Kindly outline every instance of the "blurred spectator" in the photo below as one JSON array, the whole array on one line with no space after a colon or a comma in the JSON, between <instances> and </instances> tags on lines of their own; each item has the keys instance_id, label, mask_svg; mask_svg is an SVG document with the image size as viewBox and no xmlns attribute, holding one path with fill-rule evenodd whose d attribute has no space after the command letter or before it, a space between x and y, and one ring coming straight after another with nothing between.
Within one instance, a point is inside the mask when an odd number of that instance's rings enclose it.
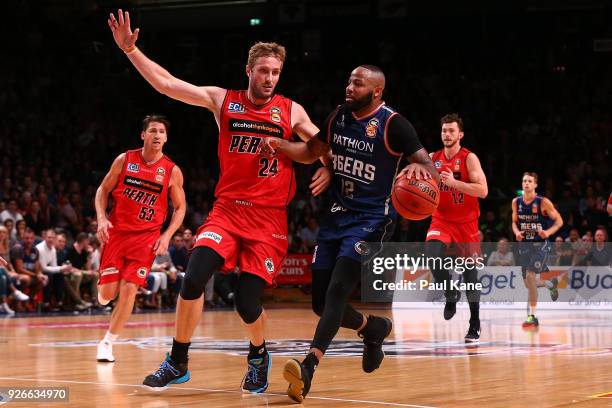
<instances>
[{"instance_id":1,"label":"blurred spectator","mask_svg":"<svg viewBox=\"0 0 612 408\"><path fill-rule=\"evenodd\" d=\"M56 233L52 228L44 232L43 237L43 241L35 246L39 254L39 261L43 272L48 278L49 284L45 286L44 299L47 307L51 301L51 295L54 295L55 305L59 308L63 307L64 283L64 273L69 273L71 267L67 265L58 266L57 259L57 255L55 246L56 242Z\"/></svg>"},{"instance_id":2,"label":"blurred spectator","mask_svg":"<svg viewBox=\"0 0 612 408\"><path fill-rule=\"evenodd\" d=\"M16 240L16 236L15 223L12 218L11 220L10 218L4 221L4 223L3 223L9 234L9 239L13 244Z\"/></svg>"},{"instance_id":3,"label":"blurred spectator","mask_svg":"<svg viewBox=\"0 0 612 408\"><path fill-rule=\"evenodd\" d=\"M74 288L81 299L85 299L81 294L81 287L84 286L89 289L90 302L97 306L97 287L98 273L91 269L91 261L90 254L92 249L89 245L89 236L85 233L79 233L76 238L74 243L68 250L67 259L72 267L71 274L76 277L76 282L80 276L80 284Z\"/></svg>"},{"instance_id":4,"label":"blurred spectator","mask_svg":"<svg viewBox=\"0 0 612 408\"><path fill-rule=\"evenodd\" d=\"M484 222L480 225L480 229L483 233L483 242L494 242L498 241L503 234L504 229L504 225L501 221L497 220L496 215L494 211L489 210L485 213Z\"/></svg>"},{"instance_id":5,"label":"blurred spectator","mask_svg":"<svg viewBox=\"0 0 612 408\"><path fill-rule=\"evenodd\" d=\"M176 273L177 271L173 264L169 254L164 255L157 255L152 265L150 274L154 279L152 287L148 288L151 292L145 304L147 307L160 308L164 303L169 303L168 290L168 281L171 275L174 279L171 281L176 282ZM161 302L158 298L158 293L161 294Z\"/></svg>"},{"instance_id":6,"label":"blurred spectator","mask_svg":"<svg viewBox=\"0 0 612 408\"><path fill-rule=\"evenodd\" d=\"M176 233L173 238L171 244L169 248L169 252L172 262L179 272L184 272L186 271L189 255L188 250L185 246L183 236L181 233Z\"/></svg>"},{"instance_id":7,"label":"blurred spectator","mask_svg":"<svg viewBox=\"0 0 612 408\"><path fill-rule=\"evenodd\" d=\"M185 229L183 232L183 239L185 248L189 251L191 250L194 244L194 239L193 232L189 229Z\"/></svg>"},{"instance_id":8,"label":"blurred spectator","mask_svg":"<svg viewBox=\"0 0 612 408\"><path fill-rule=\"evenodd\" d=\"M572 249L570 244L564 241L562 237L557 236L554 243L553 247L548 259L548 264L551 266L571 266L574 257L574 253Z\"/></svg>"},{"instance_id":9,"label":"blurred spectator","mask_svg":"<svg viewBox=\"0 0 612 408\"><path fill-rule=\"evenodd\" d=\"M612 255L610 249L608 244L607 246L607 231L603 228L598 228L595 233L595 244L591 248L585 260L588 266L612 266Z\"/></svg>"},{"instance_id":10,"label":"blurred spectator","mask_svg":"<svg viewBox=\"0 0 612 408\"><path fill-rule=\"evenodd\" d=\"M28 228L25 232L23 241L18 243L11 249L10 258L14 269L19 275L20 282L22 287L29 288L29 295L32 300L36 295L48 282L47 276L43 274L41 266L39 262L39 254L34 244L35 236L34 232Z\"/></svg>"},{"instance_id":11,"label":"blurred spectator","mask_svg":"<svg viewBox=\"0 0 612 408\"><path fill-rule=\"evenodd\" d=\"M574 257L572 261L572 266L582 266L586 265L586 258L593 245L593 239L592 235L589 231L588 233L584 234L581 240L580 239L580 244L574 252Z\"/></svg>"},{"instance_id":12,"label":"blurred spectator","mask_svg":"<svg viewBox=\"0 0 612 408\"><path fill-rule=\"evenodd\" d=\"M67 259L68 251L66 247L67 243L66 235L63 233L58 233L57 235L56 242L56 246L57 262L60 266L61 265L65 263Z\"/></svg>"},{"instance_id":13,"label":"blurred spectator","mask_svg":"<svg viewBox=\"0 0 612 408\"><path fill-rule=\"evenodd\" d=\"M27 225L39 236L45 228L49 228L44 218L42 213L40 204L38 200L34 200L31 204L30 209L26 214L24 218Z\"/></svg>"},{"instance_id":14,"label":"blurred spectator","mask_svg":"<svg viewBox=\"0 0 612 408\"><path fill-rule=\"evenodd\" d=\"M15 227L15 235L14 240L17 241L23 241L24 239L27 226L26 221L22 219L22 220L17 221Z\"/></svg>"},{"instance_id":15,"label":"blurred spectator","mask_svg":"<svg viewBox=\"0 0 612 408\"><path fill-rule=\"evenodd\" d=\"M513 252L509 250L509 244L508 239L502 238L498 241L497 250L493 251L489 256L487 264L489 266L511 266L515 265L515 261L514 257Z\"/></svg>"},{"instance_id":16,"label":"blurred spectator","mask_svg":"<svg viewBox=\"0 0 612 408\"><path fill-rule=\"evenodd\" d=\"M305 246L306 252L311 253L313 250L316 243L317 236L320 228L317 221L314 217L310 217L307 222L307 226L303 228L300 232L300 237L304 246Z\"/></svg>"},{"instance_id":17,"label":"blurred spectator","mask_svg":"<svg viewBox=\"0 0 612 408\"><path fill-rule=\"evenodd\" d=\"M15 301L24 302L29 300L29 297L15 287L20 283L18 279L17 274L12 267L10 260L10 250L8 234L8 230L2 225L0 225L0 256L9 263L4 267L0 267L0 312L3 312L9 315L13 315L14 311L10 307L8 303L8 297L11 293Z\"/></svg>"},{"instance_id":18,"label":"blurred spectator","mask_svg":"<svg viewBox=\"0 0 612 408\"><path fill-rule=\"evenodd\" d=\"M14 198L8 201L7 207L0 215L0 220L3 224L7 219L11 219L15 223L20 220L23 220L23 216L18 209L17 202Z\"/></svg>"}]
</instances>

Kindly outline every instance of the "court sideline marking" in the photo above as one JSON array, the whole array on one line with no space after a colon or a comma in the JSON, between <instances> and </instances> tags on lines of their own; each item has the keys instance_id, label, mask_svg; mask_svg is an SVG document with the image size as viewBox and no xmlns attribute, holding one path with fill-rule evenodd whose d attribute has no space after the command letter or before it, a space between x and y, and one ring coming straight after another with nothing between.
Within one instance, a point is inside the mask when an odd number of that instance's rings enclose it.
<instances>
[{"instance_id":1,"label":"court sideline marking","mask_svg":"<svg viewBox=\"0 0 612 408\"><path fill-rule=\"evenodd\" d=\"M141 385L114 383L108 383L88 381L59 380L49 379L23 378L17 377L0 377L0 380L14 380L40 382L50 382L74 384L99 385L107 385L127 387L132 387L142 389ZM437 408L432 406L416 405L410 404L376 401L323 397L309 396L308 399L317 400L322 400L355 403L390 406L416 408ZM172 386L171 390L179 390L198 391L236 394L245 395L242 391L189 387L182 387ZM258 395L266 396L281 396L286 397L286 394L282 394L266 392ZM149 393L153 396L161 394L150 391Z\"/></svg>"}]
</instances>

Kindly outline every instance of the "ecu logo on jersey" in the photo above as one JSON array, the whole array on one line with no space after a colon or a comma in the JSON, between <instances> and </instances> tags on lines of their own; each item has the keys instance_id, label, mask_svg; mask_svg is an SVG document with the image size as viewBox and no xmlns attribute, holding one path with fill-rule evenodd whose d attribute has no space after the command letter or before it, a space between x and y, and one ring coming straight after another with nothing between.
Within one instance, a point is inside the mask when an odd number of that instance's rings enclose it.
<instances>
[{"instance_id":1,"label":"ecu logo on jersey","mask_svg":"<svg viewBox=\"0 0 612 408\"><path fill-rule=\"evenodd\" d=\"M228 107L228 112L231 113L244 113L245 111L245 109L243 105L239 103L235 102L229 102Z\"/></svg>"}]
</instances>

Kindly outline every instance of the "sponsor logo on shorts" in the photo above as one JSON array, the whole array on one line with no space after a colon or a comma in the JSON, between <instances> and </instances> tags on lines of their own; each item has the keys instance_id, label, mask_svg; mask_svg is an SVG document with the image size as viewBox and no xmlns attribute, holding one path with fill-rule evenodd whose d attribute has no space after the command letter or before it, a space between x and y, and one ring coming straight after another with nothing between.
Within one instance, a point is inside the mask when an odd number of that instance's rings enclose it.
<instances>
[{"instance_id":1,"label":"sponsor logo on shorts","mask_svg":"<svg viewBox=\"0 0 612 408\"><path fill-rule=\"evenodd\" d=\"M441 235L440 231L434 230L427 232L427 236L439 236Z\"/></svg>"},{"instance_id":2,"label":"sponsor logo on shorts","mask_svg":"<svg viewBox=\"0 0 612 408\"><path fill-rule=\"evenodd\" d=\"M214 241L218 244L222 241L222 236L214 232L210 231L206 231L196 236L196 241L198 241L201 239L209 239Z\"/></svg>"},{"instance_id":3,"label":"sponsor logo on shorts","mask_svg":"<svg viewBox=\"0 0 612 408\"><path fill-rule=\"evenodd\" d=\"M370 252L370 248L366 242L364 241L359 241L355 243L354 247L356 252L360 255L368 255Z\"/></svg>"},{"instance_id":4,"label":"sponsor logo on shorts","mask_svg":"<svg viewBox=\"0 0 612 408\"><path fill-rule=\"evenodd\" d=\"M287 236L286 235L278 234L272 234L272 237L275 238L285 240L287 240Z\"/></svg>"},{"instance_id":5,"label":"sponsor logo on shorts","mask_svg":"<svg viewBox=\"0 0 612 408\"><path fill-rule=\"evenodd\" d=\"M145 267L140 267L136 272L137 276L141 278L145 278L147 273L147 268Z\"/></svg>"},{"instance_id":6,"label":"sponsor logo on shorts","mask_svg":"<svg viewBox=\"0 0 612 408\"><path fill-rule=\"evenodd\" d=\"M346 212L348 210L344 207L343 207L337 203L334 202L332 205L331 210L329 210L333 213L340 211L342 212Z\"/></svg>"},{"instance_id":7,"label":"sponsor logo on shorts","mask_svg":"<svg viewBox=\"0 0 612 408\"><path fill-rule=\"evenodd\" d=\"M247 206L253 206L253 204L251 202L243 200L235 200L235 204Z\"/></svg>"},{"instance_id":8,"label":"sponsor logo on shorts","mask_svg":"<svg viewBox=\"0 0 612 408\"><path fill-rule=\"evenodd\" d=\"M100 276L104 276L108 275L115 274L119 273L119 270L116 268L107 268L100 271Z\"/></svg>"},{"instance_id":9,"label":"sponsor logo on shorts","mask_svg":"<svg viewBox=\"0 0 612 408\"><path fill-rule=\"evenodd\" d=\"M266 258L264 262L266 269L267 270L269 274L273 274L275 269L274 264L271 258Z\"/></svg>"},{"instance_id":10,"label":"sponsor logo on shorts","mask_svg":"<svg viewBox=\"0 0 612 408\"><path fill-rule=\"evenodd\" d=\"M135 163L129 163L128 162L127 171L132 172L138 173L139 171L139 164Z\"/></svg>"},{"instance_id":11,"label":"sponsor logo on shorts","mask_svg":"<svg viewBox=\"0 0 612 408\"><path fill-rule=\"evenodd\" d=\"M312 260L312 263L315 263L316 261L317 252L318 248L318 245L316 245L314 249Z\"/></svg>"}]
</instances>

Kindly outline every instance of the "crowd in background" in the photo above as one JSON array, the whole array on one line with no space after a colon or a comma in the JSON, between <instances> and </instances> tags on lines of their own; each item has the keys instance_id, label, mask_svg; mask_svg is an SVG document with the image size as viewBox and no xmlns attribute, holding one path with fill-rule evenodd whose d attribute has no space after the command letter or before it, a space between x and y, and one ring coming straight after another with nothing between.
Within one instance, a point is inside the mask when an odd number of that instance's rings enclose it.
<instances>
[{"instance_id":1,"label":"crowd in background","mask_svg":"<svg viewBox=\"0 0 612 408\"><path fill-rule=\"evenodd\" d=\"M287 45L288 54L278 91L302 103L317 124L343 99L344 88L351 69L362 62L380 65L387 75L386 101L411 121L428 151L440 149L439 118L448 112L459 112L467 126L462 144L478 154L488 180L489 196L481 202L481 230L485 241L511 240L510 205L525 170L539 173L538 192L551 199L566 222L556 237L560 264L580 263L600 237L606 242L611 223L607 208L610 191L609 153L612 130L610 55L593 51L591 41L600 20L587 13L577 13L571 23L579 30L566 31L563 15L516 17L523 27L521 34L490 21L484 27L480 16L463 16L465 25L446 17L447 29L459 28L455 43L449 45L445 36L437 31L436 15L406 24L388 23L379 37L357 30L350 44L322 41L343 35L349 23L308 26L308 40L299 34L305 27L246 29L217 34L212 41L208 32L166 31L143 26L140 47L158 62L185 80L234 88L245 87L244 65L248 47L257 39L276 40ZM94 12L66 23L60 31L51 17L30 6L20 10L26 28L22 44L8 43L9 63L0 65L0 190L0 255L11 260L12 269L0 271L0 304L6 304L7 295L24 302L14 305L19 311L33 308L26 298L43 294L42 308L80 310L96 307L96 286L99 245L95 237L97 227L93 200L96 189L116 154L140 145L139 122L144 113L165 113L172 123L165 151L184 170L188 209L183 228L173 241L169 257L156 259L147 289L143 291L143 307L172 305L181 281L193 235L212 207L218 172L216 126L213 117L203 109L184 105L156 93L135 71L113 43L102 14ZM289 208L289 252L311 253L327 204L325 197L312 198L307 187L314 168L296 164L298 191ZM399 241L423 241L428 223L399 219L393 239ZM231 284L220 278L220 283L209 286L206 299L212 303L213 286L231 303ZM36 263L34 257L47 261L52 246L56 250L56 265ZM485 33L472 29L480 24Z\"/></svg>"}]
</instances>

